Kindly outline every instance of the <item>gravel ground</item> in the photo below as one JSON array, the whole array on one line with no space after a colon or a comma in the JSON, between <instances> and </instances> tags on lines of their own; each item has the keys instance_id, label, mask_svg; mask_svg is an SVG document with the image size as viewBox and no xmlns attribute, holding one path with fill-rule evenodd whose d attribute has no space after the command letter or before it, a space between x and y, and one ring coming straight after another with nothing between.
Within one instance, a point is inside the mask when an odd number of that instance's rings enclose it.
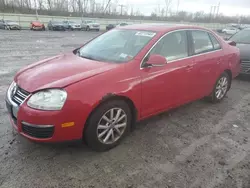
<instances>
[{"instance_id":1,"label":"gravel ground","mask_svg":"<svg viewBox=\"0 0 250 188\"><path fill-rule=\"evenodd\" d=\"M20 31L0 31L0 134L0 188L64 188L73 187L94 188L98 187L103 188L153 188L157 187L166 188L250 188L250 142L249 138L250 130L249 117L250 107L250 86L248 78L241 78L233 81L232 88L223 102L219 104L210 104L202 100L184 106L138 123L136 130L129 135L119 146L108 152L98 153L92 151L82 144L59 144L53 145L35 144L16 134L11 127L5 107L4 99L7 88L11 82L16 71L25 66L40 59L54 55L64 51L71 50L98 34L94 32L42 32Z\"/></svg>"}]
</instances>

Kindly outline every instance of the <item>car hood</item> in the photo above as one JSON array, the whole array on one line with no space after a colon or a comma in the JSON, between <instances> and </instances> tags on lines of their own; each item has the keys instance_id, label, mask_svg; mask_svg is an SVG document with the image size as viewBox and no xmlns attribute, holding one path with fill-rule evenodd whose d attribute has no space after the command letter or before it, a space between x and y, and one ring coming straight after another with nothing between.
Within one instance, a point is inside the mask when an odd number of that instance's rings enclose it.
<instances>
[{"instance_id":1,"label":"car hood","mask_svg":"<svg viewBox=\"0 0 250 188\"><path fill-rule=\"evenodd\" d=\"M53 26L64 26L66 24L62 24L58 23L54 24L52 23Z\"/></svg>"},{"instance_id":2,"label":"car hood","mask_svg":"<svg viewBox=\"0 0 250 188\"><path fill-rule=\"evenodd\" d=\"M241 59L243 59L250 60L250 44L247 44L237 43L237 47L240 49L240 53Z\"/></svg>"},{"instance_id":3,"label":"car hood","mask_svg":"<svg viewBox=\"0 0 250 188\"><path fill-rule=\"evenodd\" d=\"M72 53L67 53L69 54L64 54L60 55L47 59L41 61L30 65L19 71L16 75L14 80L19 86L29 92L33 92L39 90L49 88L62 88L72 84L107 72L113 69L119 65L112 63L107 63L85 59L77 56Z\"/></svg>"},{"instance_id":4,"label":"car hood","mask_svg":"<svg viewBox=\"0 0 250 188\"><path fill-rule=\"evenodd\" d=\"M7 25L18 25L18 26L20 25L16 22L7 22Z\"/></svg>"},{"instance_id":5,"label":"car hood","mask_svg":"<svg viewBox=\"0 0 250 188\"><path fill-rule=\"evenodd\" d=\"M89 25L101 25L99 23L93 22L94 23L89 23Z\"/></svg>"},{"instance_id":6,"label":"car hood","mask_svg":"<svg viewBox=\"0 0 250 188\"><path fill-rule=\"evenodd\" d=\"M45 24L39 23L34 22L34 23L31 24L38 27L44 26L43 25Z\"/></svg>"}]
</instances>

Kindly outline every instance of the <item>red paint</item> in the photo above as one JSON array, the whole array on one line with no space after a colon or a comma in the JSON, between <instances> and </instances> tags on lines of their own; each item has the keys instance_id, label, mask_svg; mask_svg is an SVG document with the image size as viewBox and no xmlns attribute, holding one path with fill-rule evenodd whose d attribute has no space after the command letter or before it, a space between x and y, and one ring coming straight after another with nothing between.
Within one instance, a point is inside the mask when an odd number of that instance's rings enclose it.
<instances>
[{"instance_id":1,"label":"red paint","mask_svg":"<svg viewBox=\"0 0 250 188\"><path fill-rule=\"evenodd\" d=\"M162 37L165 33L179 29L198 29L207 30L199 27L181 26L169 27L140 25L138 26L128 26L123 29L132 29L156 31L157 35L141 50L134 59L129 62L120 64L94 61L81 58L71 53L56 56L29 66L19 71L14 79L20 87L27 91L32 92L48 88L64 88L68 96L64 106L61 111L48 111L34 110L27 106L27 100L22 104L18 113L18 131L24 136L32 140L44 142L66 141L81 138L85 123L89 115L100 103L105 95L112 93L119 96L123 96L131 100L138 112L138 121L161 112L201 98L210 94L218 77L226 70L231 71L233 78L238 75L240 67L239 54L239 50L225 42L219 36L215 35L221 44L222 50L195 56L173 62L160 67L151 67L140 69L141 61L158 39ZM30 137L22 133L20 126L21 121L25 121L32 124L47 125L55 125L55 132L52 138L48 139L38 139ZM67 122L75 122L75 126L64 128L60 125ZM157 59L161 62L161 57Z\"/></svg>"},{"instance_id":2,"label":"red paint","mask_svg":"<svg viewBox=\"0 0 250 188\"><path fill-rule=\"evenodd\" d=\"M38 21L34 21L32 22L31 23L30 28L45 28L45 25L42 23Z\"/></svg>"}]
</instances>

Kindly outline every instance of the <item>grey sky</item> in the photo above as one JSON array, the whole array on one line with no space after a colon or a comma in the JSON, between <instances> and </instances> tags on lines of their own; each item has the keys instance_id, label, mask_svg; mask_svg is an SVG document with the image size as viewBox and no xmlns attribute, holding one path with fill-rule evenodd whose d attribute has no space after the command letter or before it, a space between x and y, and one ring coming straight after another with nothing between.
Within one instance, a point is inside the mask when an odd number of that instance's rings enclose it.
<instances>
[{"instance_id":1,"label":"grey sky","mask_svg":"<svg viewBox=\"0 0 250 188\"><path fill-rule=\"evenodd\" d=\"M220 12L226 15L250 15L250 0L180 0L180 3L179 10L191 11L192 12L199 11L210 12L210 7L213 5L218 5L219 1L221 3ZM165 0L120 0L121 3L127 5L129 7L133 6L134 9L138 9L143 13L149 15L150 15L152 11L158 7L159 4L162 7L166 6L165 5ZM172 0L172 4L171 9L174 11L178 10L177 9L177 4L178 0Z\"/></svg>"}]
</instances>

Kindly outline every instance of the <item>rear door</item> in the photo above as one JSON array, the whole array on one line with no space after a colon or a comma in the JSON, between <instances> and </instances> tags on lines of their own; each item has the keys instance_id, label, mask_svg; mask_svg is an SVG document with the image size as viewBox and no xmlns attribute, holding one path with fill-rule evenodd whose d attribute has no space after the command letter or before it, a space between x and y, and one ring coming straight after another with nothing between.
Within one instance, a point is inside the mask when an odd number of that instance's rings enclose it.
<instances>
[{"instance_id":1,"label":"rear door","mask_svg":"<svg viewBox=\"0 0 250 188\"><path fill-rule=\"evenodd\" d=\"M195 76L197 81L196 82L196 86L194 99L196 98L200 98L208 95L211 93L215 83L221 71L220 69L220 65L223 61L223 52L220 44L219 41L213 34L206 31L200 30L194 30L190 31L193 49L192 53L195 61L196 67Z\"/></svg>"}]
</instances>

